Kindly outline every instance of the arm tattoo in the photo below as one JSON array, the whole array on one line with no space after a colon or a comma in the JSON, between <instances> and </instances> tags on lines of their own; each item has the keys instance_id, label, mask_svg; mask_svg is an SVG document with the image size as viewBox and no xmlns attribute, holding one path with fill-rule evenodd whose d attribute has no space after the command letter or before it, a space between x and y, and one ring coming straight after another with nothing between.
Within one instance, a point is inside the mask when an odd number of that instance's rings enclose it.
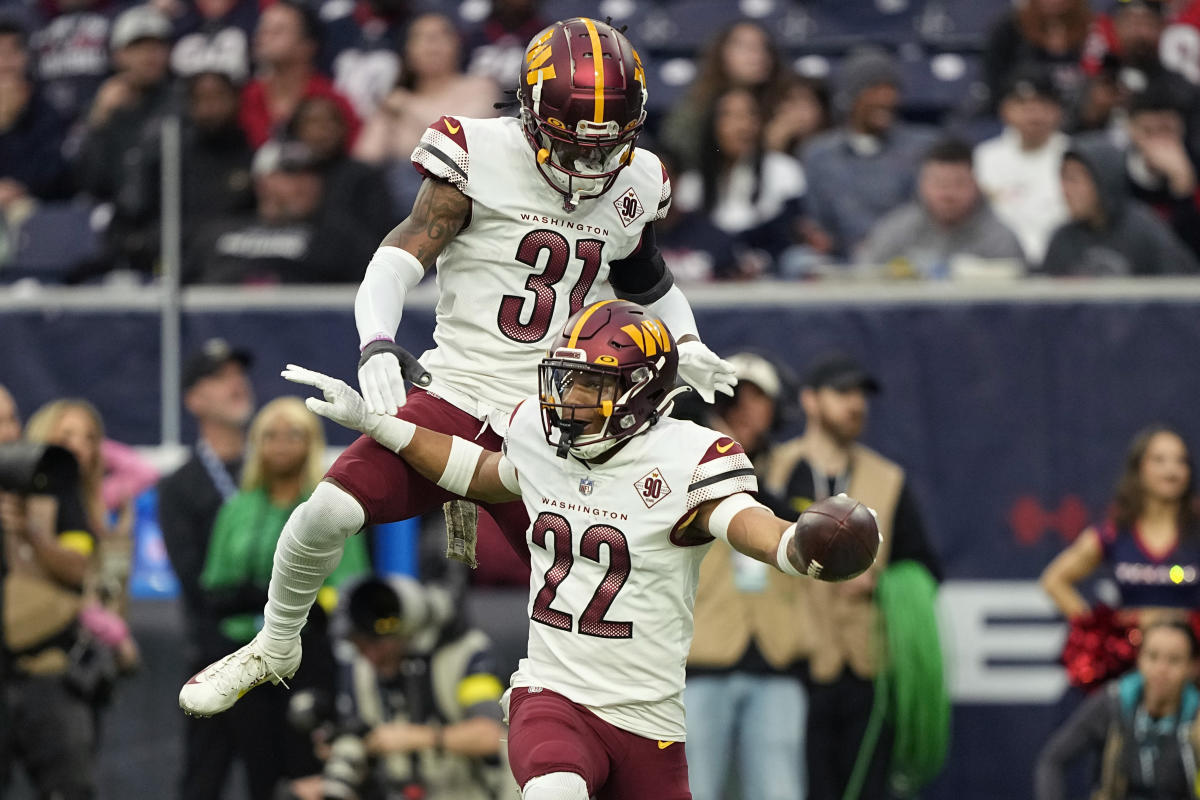
<instances>
[{"instance_id":1,"label":"arm tattoo","mask_svg":"<svg viewBox=\"0 0 1200 800\"><path fill-rule=\"evenodd\" d=\"M432 266L438 255L466 223L471 205L470 199L448 182L429 178L423 181L409 216L392 230L382 241L382 246L395 246L409 251L427 268Z\"/></svg>"}]
</instances>

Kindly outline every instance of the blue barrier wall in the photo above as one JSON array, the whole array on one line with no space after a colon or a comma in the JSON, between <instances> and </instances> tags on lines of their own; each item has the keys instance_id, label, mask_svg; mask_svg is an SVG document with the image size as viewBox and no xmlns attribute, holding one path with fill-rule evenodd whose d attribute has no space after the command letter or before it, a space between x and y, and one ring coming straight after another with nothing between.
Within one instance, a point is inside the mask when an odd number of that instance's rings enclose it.
<instances>
[{"instance_id":1,"label":"blue barrier wall","mask_svg":"<svg viewBox=\"0 0 1200 800\"><path fill-rule=\"evenodd\" d=\"M1104 511L1128 439L1146 422L1172 422L1199 448L1200 428L1195 399L1200 393L1200 297L1164 296L1139 299L1052 296L1028 303L980 299L947 303L916 301L788 305L768 301L731 309L705 303L696 313L706 341L720 353L748 346L772 352L801 372L812 356L833 347L859 354L877 373L886 389L875 403L866 442L906 465L951 582L1031 581L1067 540ZM60 395L82 395L98 403L114 438L137 444L158 443L159 317L153 312L46 311L16 308L0 314L0 382L10 385L27 415L40 403ZM986 674L959 697L952 762L930 796L996 798L1028 796L1031 761L1061 712L1045 697L1035 706L998 688L985 703L970 700L988 692ZM357 345L348 303L344 309L193 311L184 315L185 352L215 334L255 350L253 377L260 402L293 389L277 373L289 360L353 380ZM431 343L432 309L421 306L406 312L400 343L419 351ZM1029 661L1050 664L1044 640L1030 651ZM331 444L348 443L346 432L329 428ZM949 649L971 650L974 643L950 641Z\"/></svg>"}]
</instances>

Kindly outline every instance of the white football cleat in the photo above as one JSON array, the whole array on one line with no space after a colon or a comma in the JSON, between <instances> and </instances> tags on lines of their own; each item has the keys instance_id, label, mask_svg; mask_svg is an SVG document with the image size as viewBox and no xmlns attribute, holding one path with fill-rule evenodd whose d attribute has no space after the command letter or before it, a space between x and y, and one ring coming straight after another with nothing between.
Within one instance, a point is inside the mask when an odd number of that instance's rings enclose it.
<instances>
[{"instance_id":1,"label":"white football cleat","mask_svg":"<svg viewBox=\"0 0 1200 800\"><path fill-rule=\"evenodd\" d=\"M284 683L293 677L301 663L302 651L299 637L294 641L287 655L282 658L268 657L257 637L248 644L210 665L192 677L182 688L179 695L179 705L189 716L208 717L228 710L248 691L268 681L274 684Z\"/></svg>"}]
</instances>

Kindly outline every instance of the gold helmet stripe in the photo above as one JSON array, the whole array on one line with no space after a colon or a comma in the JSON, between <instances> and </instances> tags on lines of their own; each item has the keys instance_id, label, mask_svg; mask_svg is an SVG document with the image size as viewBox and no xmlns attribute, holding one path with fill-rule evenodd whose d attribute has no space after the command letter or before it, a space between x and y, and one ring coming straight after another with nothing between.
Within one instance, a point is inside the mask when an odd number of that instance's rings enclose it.
<instances>
[{"instance_id":1,"label":"gold helmet stripe","mask_svg":"<svg viewBox=\"0 0 1200 800\"><path fill-rule=\"evenodd\" d=\"M586 322L599 308L610 303L615 302L616 298L598 302L587 309L581 316L572 331L567 346L572 349L577 347L578 338L581 333Z\"/></svg>"},{"instance_id":2,"label":"gold helmet stripe","mask_svg":"<svg viewBox=\"0 0 1200 800\"><path fill-rule=\"evenodd\" d=\"M582 18L589 34L592 48L594 71L594 105L595 109L594 122L601 125L604 121L604 72L603 51L598 32L593 21L588 18Z\"/></svg>"}]
</instances>

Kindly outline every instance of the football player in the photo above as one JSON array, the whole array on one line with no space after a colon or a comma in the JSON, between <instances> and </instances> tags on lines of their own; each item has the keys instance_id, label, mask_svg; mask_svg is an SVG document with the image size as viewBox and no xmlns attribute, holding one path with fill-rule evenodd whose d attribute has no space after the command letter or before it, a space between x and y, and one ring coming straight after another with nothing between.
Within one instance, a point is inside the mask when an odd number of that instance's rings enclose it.
<instances>
[{"instance_id":1,"label":"football player","mask_svg":"<svg viewBox=\"0 0 1200 800\"><path fill-rule=\"evenodd\" d=\"M355 320L360 339L359 386L371 413L398 414L423 426L498 449L512 408L534 390L535 366L564 320L590 302L614 295L646 305L676 331L679 374L710 402L716 391L732 394L733 369L700 343L692 313L656 248L652 222L665 216L671 200L670 182L656 156L635 146L645 118L646 82L639 56L624 35L604 22L577 17L548 27L530 42L517 94L520 118L480 119L442 117L429 127L411 158L425 178L410 216L386 237L370 263L355 299ZM265 681L278 682L293 675L301 660L299 633L323 580L339 561L345 539L366 525L410 518L440 506L454 495L428 481L369 437L361 437L340 456L311 497L292 514L278 542L262 631L250 644L199 672L180 691L179 703L186 712L204 717L230 708L244 692ZM435 264L439 289L433 348L417 360L394 342L406 295ZM528 561L524 532L528 523L522 503L484 503L520 557ZM406 395L405 376L418 388Z\"/></svg>"},{"instance_id":2,"label":"football player","mask_svg":"<svg viewBox=\"0 0 1200 800\"><path fill-rule=\"evenodd\" d=\"M287 379L319 388L326 399L308 398L312 411L369 435L445 490L491 504L521 498L532 522L527 534L532 563L528 657L522 659L503 703L509 712L509 759L525 800L689 799L684 746L684 667L692 636L692 611L701 560L714 538L722 538L739 551L797 577L808 570L793 524L778 518L748 493L758 490L754 470L739 443L713 430L667 416L675 396L679 349L667 326L641 306L623 300L604 300L587 307L569 320L539 366L539 394L514 409L501 452L468 440L423 428L406 419L372 413L356 392L341 381L291 365L282 373Z\"/></svg>"}]
</instances>

